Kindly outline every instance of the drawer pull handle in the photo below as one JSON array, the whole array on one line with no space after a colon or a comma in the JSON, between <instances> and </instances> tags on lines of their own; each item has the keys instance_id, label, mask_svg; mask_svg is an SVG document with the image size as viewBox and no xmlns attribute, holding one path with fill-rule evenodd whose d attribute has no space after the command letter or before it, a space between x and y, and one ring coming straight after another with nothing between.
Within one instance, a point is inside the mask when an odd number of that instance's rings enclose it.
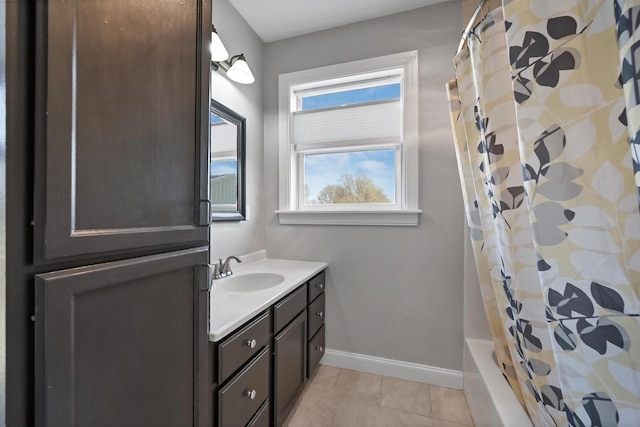
<instances>
[{"instance_id":1,"label":"drawer pull handle","mask_svg":"<svg viewBox=\"0 0 640 427\"><path fill-rule=\"evenodd\" d=\"M323 288L324 290L324 283L319 283L315 285L317 286L316 287L322 290Z\"/></svg>"},{"instance_id":2,"label":"drawer pull handle","mask_svg":"<svg viewBox=\"0 0 640 427\"><path fill-rule=\"evenodd\" d=\"M321 311L319 312L317 312L316 315L321 318L323 317L323 312Z\"/></svg>"},{"instance_id":3,"label":"drawer pull handle","mask_svg":"<svg viewBox=\"0 0 640 427\"><path fill-rule=\"evenodd\" d=\"M254 349L256 347L257 343L256 339L250 339L252 340L247 340L245 344L246 344L246 346L252 349Z\"/></svg>"},{"instance_id":4,"label":"drawer pull handle","mask_svg":"<svg viewBox=\"0 0 640 427\"><path fill-rule=\"evenodd\" d=\"M316 346L315 349L316 350L320 352L323 352L324 350L323 346Z\"/></svg>"},{"instance_id":5,"label":"drawer pull handle","mask_svg":"<svg viewBox=\"0 0 640 427\"><path fill-rule=\"evenodd\" d=\"M245 396L252 400L254 400L257 394L256 390L246 390L245 392Z\"/></svg>"}]
</instances>

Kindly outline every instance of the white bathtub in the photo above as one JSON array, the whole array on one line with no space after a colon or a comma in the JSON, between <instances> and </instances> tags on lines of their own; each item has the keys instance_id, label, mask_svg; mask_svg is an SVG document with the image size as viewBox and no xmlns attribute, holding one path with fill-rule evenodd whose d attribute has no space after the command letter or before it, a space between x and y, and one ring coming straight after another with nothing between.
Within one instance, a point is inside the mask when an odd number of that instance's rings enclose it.
<instances>
[{"instance_id":1,"label":"white bathtub","mask_svg":"<svg viewBox=\"0 0 640 427\"><path fill-rule=\"evenodd\" d=\"M492 356L494 346L491 341L466 338L465 343L464 366L463 378L464 382L464 392L476 427L531 427L532 423L497 366Z\"/></svg>"}]
</instances>

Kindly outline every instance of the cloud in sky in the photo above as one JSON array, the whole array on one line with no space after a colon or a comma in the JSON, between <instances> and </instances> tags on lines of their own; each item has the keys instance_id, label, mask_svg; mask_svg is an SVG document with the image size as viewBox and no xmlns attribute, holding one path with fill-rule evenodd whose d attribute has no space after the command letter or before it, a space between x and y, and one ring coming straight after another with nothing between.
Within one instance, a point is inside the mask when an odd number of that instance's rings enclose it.
<instances>
[{"instance_id":1,"label":"cloud in sky","mask_svg":"<svg viewBox=\"0 0 640 427\"><path fill-rule=\"evenodd\" d=\"M364 160L357 163L356 165L359 169L373 173L378 174L388 174L389 172L394 173L396 169L391 167L395 165L390 165L382 161L376 160Z\"/></svg>"},{"instance_id":2,"label":"cloud in sky","mask_svg":"<svg viewBox=\"0 0 640 427\"><path fill-rule=\"evenodd\" d=\"M305 176L305 183L309 189L310 199L317 199L318 194L326 185L340 184L340 179L343 175L361 173L368 177L379 187L390 200L395 201L396 149L386 149L384 150L376 150L340 153L318 154L309 154L304 156Z\"/></svg>"}]
</instances>

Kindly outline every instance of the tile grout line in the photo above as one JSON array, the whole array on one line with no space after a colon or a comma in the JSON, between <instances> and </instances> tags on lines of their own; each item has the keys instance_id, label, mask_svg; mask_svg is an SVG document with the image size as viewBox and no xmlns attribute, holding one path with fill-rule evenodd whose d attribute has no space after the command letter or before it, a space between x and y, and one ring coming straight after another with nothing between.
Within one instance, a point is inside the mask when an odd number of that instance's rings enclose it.
<instances>
[{"instance_id":1,"label":"tile grout line","mask_svg":"<svg viewBox=\"0 0 640 427\"><path fill-rule=\"evenodd\" d=\"M387 406L383 406L382 403L381 394L380 395L380 404L381 408L384 408L399 411L405 413L422 417L430 419L435 419L432 415L431 393L430 389L431 385L427 384L429 393L429 415L424 414L415 412L408 410L392 407ZM384 382L385 376L382 376L382 382ZM382 394L382 385L381 383L381 392ZM441 421L447 421L446 419Z\"/></svg>"},{"instance_id":2,"label":"tile grout line","mask_svg":"<svg viewBox=\"0 0 640 427\"><path fill-rule=\"evenodd\" d=\"M447 419L440 417L436 417L433 412L433 397L432 388L440 386L435 386L429 383L429 390L431 409L431 419L436 420L444 421L450 423L459 425L463 427L474 427L473 420L471 416L468 403L465 395L464 402L465 406L469 415L471 419L471 424L462 424L452 420ZM439 387L442 388L444 387Z\"/></svg>"},{"instance_id":3,"label":"tile grout line","mask_svg":"<svg viewBox=\"0 0 640 427\"><path fill-rule=\"evenodd\" d=\"M446 421L450 422L454 424L458 424L458 423L444 419L440 418L436 418L430 415L426 415L419 413L413 412L406 410L398 408L392 407L384 406L381 408L392 410L422 417L432 419L437 419L442 421ZM461 426L465 426L464 424L460 424Z\"/></svg>"},{"instance_id":4,"label":"tile grout line","mask_svg":"<svg viewBox=\"0 0 640 427\"><path fill-rule=\"evenodd\" d=\"M430 416L433 420L434 418L434 411L433 398L432 387L430 383L428 387L429 394L430 412Z\"/></svg>"},{"instance_id":5,"label":"tile grout line","mask_svg":"<svg viewBox=\"0 0 640 427\"><path fill-rule=\"evenodd\" d=\"M339 378L342 373L343 370L342 369L338 369L338 374L335 379L333 386L334 387L336 387L338 383Z\"/></svg>"},{"instance_id":6,"label":"tile grout line","mask_svg":"<svg viewBox=\"0 0 640 427\"><path fill-rule=\"evenodd\" d=\"M452 421L444 418L431 416L430 418L434 420L444 421L451 424L458 425L462 427L473 427L473 425L471 424L462 424L455 421Z\"/></svg>"}]
</instances>

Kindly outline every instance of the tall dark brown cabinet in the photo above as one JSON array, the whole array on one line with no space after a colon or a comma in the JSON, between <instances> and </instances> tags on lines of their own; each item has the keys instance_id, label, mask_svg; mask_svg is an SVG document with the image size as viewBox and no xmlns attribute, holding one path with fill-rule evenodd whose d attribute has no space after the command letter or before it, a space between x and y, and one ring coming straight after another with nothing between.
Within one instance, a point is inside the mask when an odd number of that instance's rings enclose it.
<instances>
[{"instance_id":1,"label":"tall dark brown cabinet","mask_svg":"<svg viewBox=\"0 0 640 427\"><path fill-rule=\"evenodd\" d=\"M211 0L170 0L156 1L122 0L39 0L7 5L7 350L7 425L70 426L202 426L211 425L208 354L208 137Z\"/></svg>"}]
</instances>

